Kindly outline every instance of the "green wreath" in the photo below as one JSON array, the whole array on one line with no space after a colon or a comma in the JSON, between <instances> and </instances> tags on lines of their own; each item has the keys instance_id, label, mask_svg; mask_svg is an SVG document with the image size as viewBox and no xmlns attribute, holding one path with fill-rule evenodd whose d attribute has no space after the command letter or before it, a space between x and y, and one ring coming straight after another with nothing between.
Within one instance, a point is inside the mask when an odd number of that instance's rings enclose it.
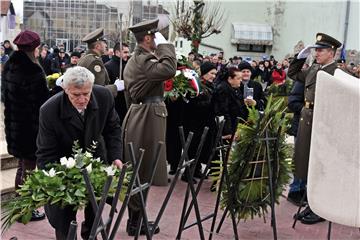
<instances>
[{"instance_id":1,"label":"green wreath","mask_svg":"<svg viewBox=\"0 0 360 240\"><path fill-rule=\"evenodd\" d=\"M288 156L288 147L285 142L285 134L288 120L288 116L282 117L286 109L283 98L273 100L271 95L261 120L259 122L260 114L255 108L249 109L249 117L247 122L239 125L236 133L236 137L231 148L228 163L228 178L230 183L230 189L228 189L226 184L223 184L221 191L221 207L224 208L231 206L238 221L242 219L254 218L254 216L264 217L271 202L270 194L268 184L268 167L265 160L266 152L266 142L258 139L265 135L265 130L269 131L267 136L272 137L276 136L280 126L281 130L278 140L278 151L274 153L275 141L269 141L269 152L272 160L277 153L277 161L272 161L272 166L274 178L274 192L276 204L278 200L290 179L291 167L291 156ZM260 123L259 127L256 125Z\"/></svg>"}]
</instances>

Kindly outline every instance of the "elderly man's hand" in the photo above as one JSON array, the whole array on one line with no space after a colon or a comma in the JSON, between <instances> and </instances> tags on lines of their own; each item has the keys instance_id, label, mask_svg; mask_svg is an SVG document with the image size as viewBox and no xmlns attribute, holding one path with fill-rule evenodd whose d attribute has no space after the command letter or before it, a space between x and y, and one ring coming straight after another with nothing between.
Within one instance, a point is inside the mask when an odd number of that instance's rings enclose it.
<instances>
[{"instance_id":1,"label":"elderly man's hand","mask_svg":"<svg viewBox=\"0 0 360 240\"><path fill-rule=\"evenodd\" d=\"M117 168L121 169L123 166L123 162L122 164L121 160L117 159L113 161L113 163Z\"/></svg>"},{"instance_id":2,"label":"elderly man's hand","mask_svg":"<svg viewBox=\"0 0 360 240\"><path fill-rule=\"evenodd\" d=\"M250 98L246 98L244 101L247 106L256 106L256 101L255 100Z\"/></svg>"}]
</instances>

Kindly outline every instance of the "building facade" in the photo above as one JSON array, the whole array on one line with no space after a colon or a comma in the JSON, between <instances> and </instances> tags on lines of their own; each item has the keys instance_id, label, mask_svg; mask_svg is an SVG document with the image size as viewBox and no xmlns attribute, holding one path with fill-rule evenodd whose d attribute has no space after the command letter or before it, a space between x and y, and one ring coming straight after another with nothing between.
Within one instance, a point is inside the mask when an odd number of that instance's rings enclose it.
<instances>
[{"instance_id":1,"label":"building facade","mask_svg":"<svg viewBox=\"0 0 360 240\"><path fill-rule=\"evenodd\" d=\"M261 1L257 0L253 1L229 1L221 1L221 7L225 13L226 17L223 27L220 34L214 34L207 38L203 39L202 43L199 48L199 53L207 55L221 51L224 51L226 59L235 56L249 57L253 59L260 59L264 56L274 55L276 58L281 59L294 53L295 46L302 43L305 45L314 44L316 33L321 32L327 33L342 42L346 39L346 49L359 51L360 47L359 40L359 16L360 2L355 0L347 1L328 1L324 0L314 1ZM177 51L187 54L190 50L190 43L184 39L178 38ZM347 4L349 4L349 10L347 13Z\"/></svg>"},{"instance_id":2,"label":"building facade","mask_svg":"<svg viewBox=\"0 0 360 240\"><path fill-rule=\"evenodd\" d=\"M84 44L80 41L85 35L99 27L103 27L106 35L117 31L119 22L117 8L109 6L108 4L100 4L93 0L86 1L82 0L36 0L34 1L24 1L24 29L30 29L38 33L41 37L42 41L51 46L63 44L68 51Z\"/></svg>"}]
</instances>

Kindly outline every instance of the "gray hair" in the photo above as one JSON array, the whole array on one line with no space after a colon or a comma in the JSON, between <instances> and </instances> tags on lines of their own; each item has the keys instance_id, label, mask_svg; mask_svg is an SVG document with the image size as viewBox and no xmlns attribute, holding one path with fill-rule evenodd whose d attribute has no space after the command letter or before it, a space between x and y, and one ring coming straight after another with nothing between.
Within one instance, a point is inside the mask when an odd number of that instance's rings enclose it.
<instances>
[{"instance_id":1,"label":"gray hair","mask_svg":"<svg viewBox=\"0 0 360 240\"><path fill-rule=\"evenodd\" d=\"M79 66L75 66L66 70L65 74L63 76L62 88L66 88L70 85L74 85L78 87L80 87L84 85L85 83L90 82L92 85L94 82L95 77L93 73L92 73L87 69L83 67Z\"/></svg>"}]
</instances>

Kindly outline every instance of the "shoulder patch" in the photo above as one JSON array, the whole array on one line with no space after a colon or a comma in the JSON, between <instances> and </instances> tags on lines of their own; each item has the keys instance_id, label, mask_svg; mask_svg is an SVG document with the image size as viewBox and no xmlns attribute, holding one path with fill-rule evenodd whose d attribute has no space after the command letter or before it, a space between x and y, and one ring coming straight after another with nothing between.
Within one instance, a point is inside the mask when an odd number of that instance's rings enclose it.
<instances>
[{"instance_id":1,"label":"shoulder patch","mask_svg":"<svg viewBox=\"0 0 360 240\"><path fill-rule=\"evenodd\" d=\"M95 65L94 67L94 71L97 72L101 72L101 66L99 65Z\"/></svg>"}]
</instances>

